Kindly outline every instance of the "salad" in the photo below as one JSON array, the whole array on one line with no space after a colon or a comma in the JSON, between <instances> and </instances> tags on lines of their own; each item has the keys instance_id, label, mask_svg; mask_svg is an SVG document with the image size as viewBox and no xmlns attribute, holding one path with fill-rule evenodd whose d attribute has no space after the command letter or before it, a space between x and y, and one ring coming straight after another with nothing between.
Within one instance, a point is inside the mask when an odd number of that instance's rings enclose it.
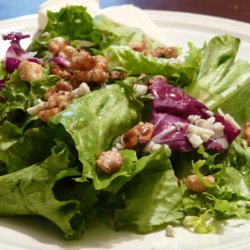
<instances>
[{"instance_id":1,"label":"salad","mask_svg":"<svg viewBox=\"0 0 250 250\"><path fill-rule=\"evenodd\" d=\"M19 43L26 38L30 35L17 32L3 35L3 39L10 43L6 56L0 64L0 119L0 212L0 216L33 215L45 217L56 225L63 233L66 239L78 239L87 229L89 222L96 218L117 229L130 228L139 233L147 233L167 227L170 236L172 226L183 226L194 233L216 233L223 224L218 223L221 219L238 218L250 219L250 118L249 109L250 65L247 61L235 60L240 43L240 39L227 35L215 37L200 49L190 43L187 52L175 46L166 46L144 34L141 30L117 24L102 15L92 18L82 6L68 6L57 12L48 12L48 24L25 50Z\"/></svg>"}]
</instances>

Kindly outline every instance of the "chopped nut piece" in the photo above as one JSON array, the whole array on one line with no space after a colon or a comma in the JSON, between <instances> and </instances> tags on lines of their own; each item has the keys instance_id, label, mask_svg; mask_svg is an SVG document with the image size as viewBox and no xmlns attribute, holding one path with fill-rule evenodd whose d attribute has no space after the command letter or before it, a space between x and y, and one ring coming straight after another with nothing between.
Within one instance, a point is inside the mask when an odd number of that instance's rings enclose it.
<instances>
[{"instance_id":1,"label":"chopped nut piece","mask_svg":"<svg viewBox=\"0 0 250 250\"><path fill-rule=\"evenodd\" d=\"M27 111L30 115L34 115L38 114L38 117L42 120L46 122L51 117L55 115L68 107L68 106L71 102L73 98L77 98L86 94L90 92L90 90L87 84L86 83L82 83L79 87L73 90L73 87L68 83L62 80L61 80L47 90L44 97L46 101L44 102L40 100L37 100L33 107L28 108Z\"/></svg>"},{"instance_id":2,"label":"chopped nut piece","mask_svg":"<svg viewBox=\"0 0 250 250\"><path fill-rule=\"evenodd\" d=\"M69 44L69 42L65 40L61 37L57 37L53 39L52 39L49 44L48 49L52 54L56 56L57 54L58 56L59 51L67 45Z\"/></svg>"},{"instance_id":3,"label":"chopped nut piece","mask_svg":"<svg viewBox=\"0 0 250 250\"><path fill-rule=\"evenodd\" d=\"M96 64L96 60L94 56L93 56L88 52L84 50L80 50L79 52L77 51L74 52L71 58L71 63L73 71L74 70L88 70L92 69L95 65Z\"/></svg>"},{"instance_id":4,"label":"chopped nut piece","mask_svg":"<svg viewBox=\"0 0 250 250\"><path fill-rule=\"evenodd\" d=\"M123 140L125 148L129 149L133 149L137 147L142 145L145 146L150 140L152 136L154 127L153 124L146 122L147 123L140 122L134 127L126 132L123 136Z\"/></svg>"},{"instance_id":5,"label":"chopped nut piece","mask_svg":"<svg viewBox=\"0 0 250 250\"><path fill-rule=\"evenodd\" d=\"M114 80L118 80L125 79L127 75L127 73L123 71L119 70L111 70L113 71L109 72L109 79Z\"/></svg>"},{"instance_id":6,"label":"chopped nut piece","mask_svg":"<svg viewBox=\"0 0 250 250\"><path fill-rule=\"evenodd\" d=\"M82 49L78 50L70 45L68 41L66 41L61 38L56 38L51 41L49 45L49 50L53 55L65 58L69 63L69 67L62 67L58 65L53 65L51 71L54 74L58 75L62 78L66 80L70 80L73 87L76 88L83 82L100 85L104 83L109 78L108 69L108 62L106 58L100 55L93 56L87 51Z\"/></svg>"},{"instance_id":7,"label":"chopped nut piece","mask_svg":"<svg viewBox=\"0 0 250 250\"><path fill-rule=\"evenodd\" d=\"M139 136L137 132L138 131L136 131L132 129L129 130L124 134L123 139L125 148L129 149L133 149L138 145L139 141Z\"/></svg>"},{"instance_id":8,"label":"chopped nut piece","mask_svg":"<svg viewBox=\"0 0 250 250\"><path fill-rule=\"evenodd\" d=\"M135 51L142 52L145 50L147 50L148 44L149 43L145 40L141 42L134 42L130 44L129 45L130 48Z\"/></svg>"},{"instance_id":9,"label":"chopped nut piece","mask_svg":"<svg viewBox=\"0 0 250 250\"><path fill-rule=\"evenodd\" d=\"M62 111L62 109L58 107L54 107L54 108L43 110L38 113L38 116L41 120L46 122L51 117Z\"/></svg>"},{"instance_id":10,"label":"chopped nut piece","mask_svg":"<svg viewBox=\"0 0 250 250\"><path fill-rule=\"evenodd\" d=\"M116 172L122 167L123 163L123 157L120 152L116 151L108 151L101 153L101 154L97 160L96 165L97 163L97 167L106 173L111 174Z\"/></svg>"},{"instance_id":11,"label":"chopped nut piece","mask_svg":"<svg viewBox=\"0 0 250 250\"><path fill-rule=\"evenodd\" d=\"M178 56L178 52L176 48L172 47L158 47L151 52L153 57L166 58L176 58Z\"/></svg>"},{"instance_id":12,"label":"chopped nut piece","mask_svg":"<svg viewBox=\"0 0 250 250\"><path fill-rule=\"evenodd\" d=\"M30 83L35 79L40 78L44 77L43 76L42 66L39 64L25 60L20 63L18 67L20 79L23 81L26 81Z\"/></svg>"},{"instance_id":13,"label":"chopped nut piece","mask_svg":"<svg viewBox=\"0 0 250 250\"><path fill-rule=\"evenodd\" d=\"M55 93L61 91L71 91L72 89L72 85L67 82L62 80L60 81L59 81L53 86L49 88L46 92L44 98L45 96L45 100L48 100L50 96L51 96Z\"/></svg>"},{"instance_id":14,"label":"chopped nut piece","mask_svg":"<svg viewBox=\"0 0 250 250\"><path fill-rule=\"evenodd\" d=\"M244 139L247 141L248 146L250 146L250 122L247 122L244 129L243 134Z\"/></svg>"},{"instance_id":15,"label":"chopped nut piece","mask_svg":"<svg viewBox=\"0 0 250 250\"><path fill-rule=\"evenodd\" d=\"M185 183L188 189L198 194L200 194L206 191L206 187L205 186L201 181L197 175L189 175L185 181ZM204 178L207 182L211 184L215 184L215 180L213 176L205 176Z\"/></svg>"},{"instance_id":16,"label":"chopped nut piece","mask_svg":"<svg viewBox=\"0 0 250 250\"><path fill-rule=\"evenodd\" d=\"M66 80L68 80L72 77L71 73L70 73L66 70L57 65L53 64L55 65L52 65L51 69L51 73L57 75Z\"/></svg>"}]
</instances>

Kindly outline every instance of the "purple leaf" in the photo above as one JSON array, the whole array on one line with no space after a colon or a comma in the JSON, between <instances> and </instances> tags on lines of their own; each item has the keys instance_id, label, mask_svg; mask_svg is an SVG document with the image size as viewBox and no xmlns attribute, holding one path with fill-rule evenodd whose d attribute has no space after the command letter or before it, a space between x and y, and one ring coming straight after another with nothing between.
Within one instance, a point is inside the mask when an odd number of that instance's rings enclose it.
<instances>
[{"instance_id":1,"label":"purple leaf","mask_svg":"<svg viewBox=\"0 0 250 250\"><path fill-rule=\"evenodd\" d=\"M154 112L161 112L166 113L173 114L179 117L186 118L190 115L198 115L205 119L209 118L207 113L208 109L204 104L198 101L192 97L185 94L181 88L177 88L170 85L165 82L159 81L155 84L151 85L150 89L150 93L154 96L153 106Z\"/></svg>"},{"instance_id":2,"label":"purple leaf","mask_svg":"<svg viewBox=\"0 0 250 250\"><path fill-rule=\"evenodd\" d=\"M27 60L42 64L42 61L39 59L34 57L36 53L32 52L29 52L25 50L21 47L20 42L23 39L31 37L28 35L23 35L22 33L18 32L13 32L6 35L3 35L3 40L11 40L10 44L11 44L6 53L5 67L7 71L11 73L16 69L17 69L21 61Z\"/></svg>"},{"instance_id":3,"label":"purple leaf","mask_svg":"<svg viewBox=\"0 0 250 250\"><path fill-rule=\"evenodd\" d=\"M155 126L154 127L153 140L155 143L162 144L162 143L166 144L174 151L178 151L185 152L190 151L193 149L187 138L187 131L189 123L184 119L170 114L164 113L154 113L152 118L151 121Z\"/></svg>"},{"instance_id":4,"label":"purple leaf","mask_svg":"<svg viewBox=\"0 0 250 250\"><path fill-rule=\"evenodd\" d=\"M202 119L207 120L212 114L205 105L194 98L188 95L180 88L175 87L160 80L150 86L149 90L154 98L152 101L152 114L151 123L153 123L155 127L152 139L155 143L166 144L174 151L186 152L194 149L188 138L188 130L190 123L187 118L191 115L195 115ZM222 124L223 134L223 140L226 139L226 144L230 144L240 133L240 128L222 115L214 115L215 123L217 122ZM210 137L210 139L206 141L204 139L203 145L206 150L215 150L220 152L226 149L217 138Z\"/></svg>"}]
</instances>

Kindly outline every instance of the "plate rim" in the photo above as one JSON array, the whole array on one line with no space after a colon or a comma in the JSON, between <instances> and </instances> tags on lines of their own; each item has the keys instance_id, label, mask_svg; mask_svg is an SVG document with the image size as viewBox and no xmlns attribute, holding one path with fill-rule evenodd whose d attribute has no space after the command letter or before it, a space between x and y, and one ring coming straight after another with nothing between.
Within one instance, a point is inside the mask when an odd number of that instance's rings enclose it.
<instances>
[{"instance_id":1,"label":"plate rim","mask_svg":"<svg viewBox=\"0 0 250 250\"><path fill-rule=\"evenodd\" d=\"M174 16L176 17L175 22L183 20L186 18L190 21L189 24L192 24L196 21L193 21L195 16L195 20L199 19L213 21L214 26L216 23L218 26L218 21L222 21L222 29L224 24L231 26L234 25L238 27L238 24L241 28L242 32L246 29L250 29L250 23L247 23L231 19L224 18L207 15L191 13L187 12L169 11L159 10L144 10L146 14L150 17L157 17L157 20L161 20L163 14L167 14L168 16L168 20L170 20ZM13 27L15 25L21 21L22 22L21 26L27 24L32 27L36 28L37 27L38 29L38 14L31 14L33 15L28 15L2 20L0 20L0 28L6 25L10 25L8 29ZM4 250L11 249L19 249L14 247L17 247L15 246L9 246L12 248L3 248ZM2 245L5 242L0 242L0 250ZM208 23L208 26L211 26L211 23ZM182 21L178 24L182 25ZM249 247L250 245L250 238L249 240ZM202 22L201 21L203 27L204 23ZM187 24L186 20L185 20L186 26ZM199 22L197 25L201 26L200 25ZM225 247L223 246L217 246L220 247ZM250 34L248 37L250 39ZM250 44L250 40L248 41ZM207 248L205 249L209 249L211 248ZM6 247L8 246L3 245ZM84 246L83 247L85 250Z\"/></svg>"}]
</instances>

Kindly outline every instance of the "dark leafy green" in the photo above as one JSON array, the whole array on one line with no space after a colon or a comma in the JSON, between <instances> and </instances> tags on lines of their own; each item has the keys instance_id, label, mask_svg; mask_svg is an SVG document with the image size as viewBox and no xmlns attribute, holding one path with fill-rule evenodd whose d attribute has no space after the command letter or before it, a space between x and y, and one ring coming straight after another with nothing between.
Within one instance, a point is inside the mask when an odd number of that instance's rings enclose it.
<instances>
[{"instance_id":1,"label":"dark leafy green","mask_svg":"<svg viewBox=\"0 0 250 250\"><path fill-rule=\"evenodd\" d=\"M31 44L27 50L34 51L39 51L38 55L40 56L44 55L47 49L50 40L55 37L64 37L70 40L87 40L94 43L99 45L102 41L103 38L102 33L94 28L93 21L92 17L88 14L85 7L79 6L70 6L63 8L58 12L54 12L48 11L48 22L45 28L42 32Z\"/></svg>"},{"instance_id":2,"label":"dark leafy green","mask_svg":"<svg viewBox=\"0 0 250 250\"><path fill-rule=\"evenodd\" d=\"M0 151L0 160L6 164L7 169L8 173L15 172L21 169L42 161L50 155L50 150L55 144L54 137L52 131L45 127L39 128L33 128L26 131L22 137L20 136L20 132L22 136L22 132L15 128L19 133L18 135L19 141L15 140L15 144L7 149ZM11 132L11 127L13 131L14 125L6 121L4 124L8 124L8 128L6 128L6 135ZM15 138L12 133L12 140L8 139L8 143L11 143ZM2 148L6 144L1 143Z\"/></svg>"},{"instance_id":3,"label":"dark leafy green","mask_svg":"<svg viewBox=\"0 0 250 250\"><path fill-rule=\"evenodd\" d=\"M184 86L190 84L195 78L198 72L200 64L200 53L197 49L190 45L190 49L188 53L182 55L176 59L170 59L151 57L146 56L139 52L134 51L126 46L111 46L104 50L104 54L109 60L109 68L111 69L120 66L127 71L129 75L138 75L142 74L155 75L163 75L171 79L179 85L183 85Z\"/></svg>"},{"instance_id":4,"label":"dark leafy green","mask_svg":"<svg viewBox=\"0 0 250 250\"><path fill-rule=\"evenodd\" d=\"M44 216L57 225L65 234L65 238L74 238L79 236L83 232L84 223L81 219L80 203L75 200L60 201L55 198L52 189L56 182L63 178L70 176L77 176L78 172L74 169L68 168L69 162L69 152L64 143L58 143L58 145L53 148L49 157L44 161L10 174L5 175L0 177L0 200L1 204L0 211L0 215L26 215L30 214Z\"/></svg>"},{"instance_id":5,"label":"dark leafy green","mask_svg":"<svg viewBox=\"0 0 250 250\"><path fill-rule=\"evenodd\" d=\"M117 85L113 85L107 88L96 90L85 96L74 100L70 106L66 110L51 118L50 121L51 125L56 124L62 124L67 132L71 135L75 143L75 146L78 151L79 159L83 164L83 178L92 178L96 189L101 189L107 186L100 180L96 170L96 160L100 153L109 149L114 139L115 139L137 123L139 119L141 107L139 103L129 97L124 89Z\"/></svg>"},{"instance_id":6,"label":"dark leafy green","mask_svg":"<svg viewBox=\"0 0 250 250\"><path fill-rule=\"evenodd\" d=\"M241 125L250 119L248 91L250 84L250 64L245 61L234 61L238 50L240 39L227 35L213 38L209 43L206 49L205 49L200 70L196 80L186 89L187 92L201 101L214 111L220 108L223 112L228 113ZM239 112L238 106L241 107L241 111Z\"/></svg>"},{"instance_id":7,"label":"dark leafy green","mask_svg":"<svg viewBox=\"0 0 250 250\"><path fill-rule=\"evenodd\" d=\"M114 213L114 222L117 228L127 225L135 225L139 233L148 233L156 228L184 217L181 211L181 197L179 188L177 184L175 176L169 160L169 154L163 146L158 151L148 156L142 157L136 164L136 169L141 170L131 181L126 184L118 194L124 201L124 208L115 210Z\"/></svg>"}]
</instances>

